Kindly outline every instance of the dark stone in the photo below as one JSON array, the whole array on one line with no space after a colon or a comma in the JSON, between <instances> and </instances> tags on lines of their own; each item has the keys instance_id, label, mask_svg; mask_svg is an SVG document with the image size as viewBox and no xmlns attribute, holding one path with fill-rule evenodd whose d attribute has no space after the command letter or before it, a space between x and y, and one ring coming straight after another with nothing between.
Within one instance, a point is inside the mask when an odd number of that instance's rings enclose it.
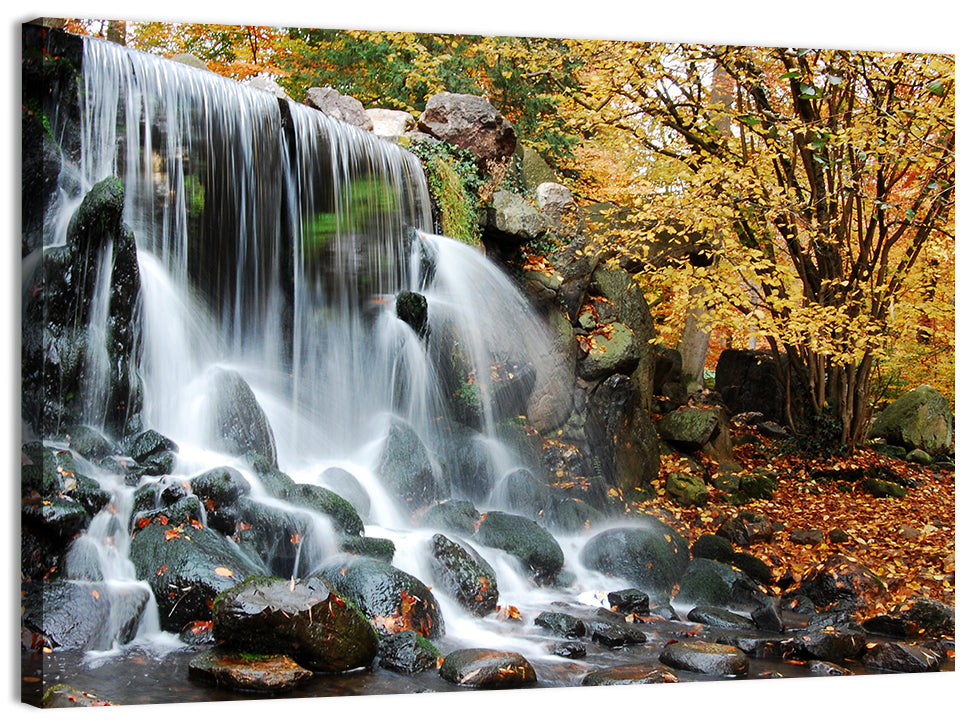
<instances>
[{"instance_id":1,"label":"dark stone","mask_svg":"<svg viewBox=\"0 0 964 721\"><path fill-rule=\"evenodd\" d=\"M137 463L143 463L150 458L166 451L177 453L180 449L175 442L152 429L147 429L136 435L129 444L128 453Z\"/></svg>"},{"instance_id":2,"label":"dark stone","mask_svg":"<svg viewBox=\"0 0 964 721\"><path fill-rule=\"evenodd\" d=\"M254 577L220 595L214 603L213 626L214 635L226 648L260 654L288 653L298 663L315 672L336 673L370 666L377 652L378 638L373 627L349 601L335 593L323 579L317 578L295 581L274 578Z\"/></svg>"},{"instance_id":3,"label":"dark stone","mask_svg":"<svg viewBox=\"0 0 964 721\"><path fill-rule=\"evenodd\" d=\"M730 633L721 635L716 638L716 643L733 646L739 649L749 656L756 658L782 658L788 647L788 641L784 637L776 636L742 635Z\"/></svg>"},{"instance_id":4,"label":"dark stone","mask_svg":"<svg viewBox=\"0 0 964 721\"><path fill-rule=\"evenodd\" d=\"M194 657L189 663L188 672L189 676L212 684L242 691L269 693L284 692L313 677L312 672L300 666L287 656L281 655L234 655L229 652L217 650L208 650Z\"/></svg>"},{"instance_id":5,"label":"dark stone","mask_svg":"<svg viewBox=\"0 0 964 721\"><path fill-rule=\"evenodd\" d=\"M412 630L407 630L400 633L380 637L377 664L382 668L402 673L412 674L430 670L436 668L440 653L426 638Z\"/></svg>"},{"instance_id":6,"label":"dark stone","mask_svg":"<svg viewBox=\"0 0 964 721\"><path fill-rule=\"evenodd\" d=\"M866 639L862 632L832 627L814 628L808 628L796 633L793 638L793 646L796 654L805 658L814 658L838 663L848 659L858 659L866 647Z\"/></svg>"},{"instance_id":7,"label":"dark stone","mask_svg":"<svg viewBox=\"0 0 964 721\"><path fill-rule=\"evenodd\" d=\"M489 512L483 519L476 533L477 542L490 547L501 549L520 560L526 570L535 579L541 582L551 582L564 565L564 554L558 543L547 530L535 522L522 516L500 512Z\"/></svg>"},{"instance_id":8,"label":"dark stone","mask_svg":"<svg viewBox=\"0 0 964 721\"><path fill-rule=\"evenodd\" d=\"M679 590L676 597L679 602L695 605L702 605L719 607L752 609L769 602L769 598L757 583L745 573L729 565L706 559L693 559L679 583Z\"/></svg>"},{"instance_id":9,"label":"dark stone","mask_svg":"<svg viewBox=\"0 0 964 721\"><path fill-rule=\"evenodd\" d=\"M388 539L359 536L342 536L339 540L339 550L344 553L367 557L387 563L392 563L396 549L394 542Z\"/></svg>"},{"instance_id":10,"label":"dark stone","mask_svg":"<svg viewBox=\"0 0 964 721\"><path fill-rule=\"evenodd\" d=\"M863 489L876 498L901 498L907 495L907 489L897 484L871 477L864 477L861 482Z\"/></svg>"},{"instance_id":11,"label":"dark stone","mask_svg":"<svg viewBox=\"0 0 964 721\"><path fill-rule=\"evenodd\" d=\"M665 667L641 665L633 665L594 670L588 673L581 682L581 686L603 686L662 683L675 683L679 681L678 677Z\"/></svg>"},{"instance_id":12,"label":"dark stone","mask_svg":"<svg viewBox=\"0 0 964 721\"><path fill-rule=\"evenodd\" d=\"M393 495L413 510L431 505L439 500L440 490L427 449L415 430L406 424L399 421L393 423L375 466L375 475L384 482Z\"/></svg>"},{"instance_id":13,"label":"dark stone","mask_svg":"<svg viewBox=\"0 0 964 721\"><path fill-rule=\"evenodd\" d=\"M425 338L428 333L428 312L427 301L424 295L411 291L400 291L395 297L395 309L397 317L411 327L420 338Z\"/></svg>"},{"instance_id":14,"label":"dark stone","mask_svg":"<svg viewBox=\"0 0 964 721\"><path fill-rule=\"evenodd\" d=\"M621 591L610 592L607 596L607 600L612 610L624 615L632 614L643 616L650 614L650 600L649 595L636 589L626 589Z\"/></svg>"},{"instance_id":15,"label":"dark stone","mask_svg":"<svg viewBox=\"0 0 964 721\"><path fill-rule=\"evenodd\" d=\"M747 630L756 628L754 622L744 616L721 608L696 606L687 614L688 621L725 629L740 629Z\"/></svg>"},{"instance_id":16,"label":"dark stone","mask_svg":"<svg viewBox=\"0 0 964 721\"><path fill-rule=\"evenodd\" d=\"M578 498L563 498L551 502L545 518L548 527L553 531L568 535L581 533L598 527L606 522L607 518L605 514Z\"/></svg>"},{"instance_id":17,"label":"dark stone","mask_svg":"<svg viewBox=\"0 0 964 721\"><path fill-rule=\"evenodd\" d=\"M541 481L528 469L522 468L508 472L497 484L493 498L493 504L512 512L535 518L544 516L550 500L549 493L546 484Z\"/></svg>"},{"instance_id":18,"label":"dark stone","mask_svg":"<svg viewBox=\"0 0 964 721\"><path fill-rule=\"evenodd\" d=\"M841 529L837 528L830 531L828 535L828 539L831 543L838 544L843 544L849 542L850 538L849 534Z\"/></svg>"},{"instance_id":19,"label":"dark stone","mask_svg":"<svg viewBox=\"0 0 964 721\"><path fill-rule=\"evenodd\" d=\"M473 504L466 500L448 500L431 507L420 517L420 526L430 528L435 528L457 534L470 535L475 533L476 526L481 520L481 516Z\"/></svg>"},{"instance_id":20,"label":"dark stone","mask_svg":"<svg viewBox=\"0 0 964 721\"><path fill-rule=\"evenodd\" d=\"M863 663L865 667L879 671L899 673L909 673L939 671L944 661L942 654L931 648L921 645L893 642L884 642L869 647L863 657Z\"/></svg>"},{"instance_id":21,"label":"dark stone","mask_svg":"<svg viewBox=\"0 0 964 721\"><path fill-rule=\"evenodd\" d=\"M824 534L822 530L818 529L795 529L790 532L789 537L790 542L799 545L808 545L812 546L819 545L824 539Z\"/></svg>"},{"instance_id":22,"label":"dark stone","mask_svg":"<svg viewBox=\"0 0 964 721\"><path fill-rule=\"evenodd\" d=\"M668 593L683 576L689 563L689 550L684 539L671 527L653 518L642 518L639 526L608 529L596 535L585 545L581 554L581 562L589 568L608 575L626 579L641 590L652 593Z\"/></svg>"},{"instance_id":23,"label":"dark stone","mask_svg":"<svg viewBox=\"0 0 964 721\"><path fill-rule=\"evenodd\" d=\"M807 662L807 667L813 675L830 677L839 676L848 676L853 675L852 671L842 666L826 661L812 660Z\"/></svg>"},{"instance_id":24,"label":"dark stone","mask_svg":"<svg viewBox=\"0 0 964 721\"><path fill-rule=\"evenodd\" d=\"M729 563L733 560L734 552L733 545L730 540L722 536L715 534L704 534L697 539L693 544L691 548L691 553L694 558L704 558L721 562L722 563Z\"/></svg>"},{"instance_id":25,"label":"dark stone","mask_svg":"<svg viewBox=\"0 0 964 721\"><path fill-rule=\"evenodd\" d=\"M913 624L930 636L945 636L953 637L955 632L955 612L954 607L935 599L920 596L912 597L910 608L899 613L899 617Z\"/></svg>"},{"instance_id":26,"label":"dark stone","mask_svg":"<svg viewBox=\"0 0 964 721\"><path fill-rule=\"evenodd\" d=\"M765 516L747 511L739 513L736 518L731 518L724 521L717 530L716 534L728 539L735 546L748 546L758 543L766 543L772 538L773 530L773 525Z\"/></svg>"},{"instance_id":27,"label":"dark stone","mask_svg":"<svg viewBox=\"0 0 964 721\"><path fill-rule=\"evenodd\" d=\"M645 497L652 497L656 492L649 483L658 476L660 466L659 439L648 412L643 408L638 388L627 375L614 375L601 382L590 396L586 418L585 431L590 451L600 464L602 475L610 485L625 492L640 494Z\"/></svg>"},{"instance_id":28,"label":"dark stone","mask_svg":"<svg viewBox=\"0 0 964 721\"><path fill-rule=\"evenodd\" d=\"M488 689L502 689L515 688L535 684L537 680L535 671L529 662L520 654L486 649L460 649L447 654L439 670L440 676L447 681L463 686Z\"/></svg>"},{"instance_id":29,"label":"dark stone","mask_svg":"<svg viewBox=\"0 0 964 721\"><path fill-rule=\"evenodd\" d=\"M888 614L884 614L865 619L861 625L868 634L887 636L897 638L906 638L912 635L917 627L905 620Z\"/></svg>"},{"instance_id":30,"label":"dark stone","mask_svg":"<svg viewBox=\"0 0 964 721\"><path fill-rule=\"evenodd\" d=\"M368 558L340 555L326 560L308 576L325 578L338 594L351 602L373 623L380 634L389 635L406 630L413 630L430 639L438 638L444 634L444 623L441 611L434 596L426 585L413 576L387 563Z\"/></svg>"},{"instance_id":31,"label":"dark stone","mask_svg":"<svg viewBox=\"0 0 964 721\"><path fill-rule=\"evenodd\" d=\"M241 497L229 510L229 516L233 521L234 530L230 537L249 555L260 559L269 574L281 577L304 576L303 571L317 561L311 555L313 536L313 523L309 514L296 508L282 507L267 503L262 503L251 497Z\"/></svg>"},{"instance_id":32,"label":"dark stone","mask_svg":"<svg viewBox=\"0 0 964 721\"><path fill-rule=\"evenodd\" d=\"M471 547L453 541L440 534L435 534L431 541L431 564L433 576L436 585L457 600L459 604L477 616L484 616L496 610L499 596L496 575L491 566Z\"/></svg>"},{"instance_id":33,"label":"dark stone","mask_svg":"<svg viewBox=\"0 0 964 721\"><path fill-rule=\"evenodd\" d=\"M268 459L272 465L277 465L277 454L274 435L267 418L248 384L237 371L218 369L211 378L213 437L217 448L227 453L242 456L249 452L255 452Z\"/></svg>"},{"instance_id":34,"label":"dark stone","mask_svg":"<svg viewBox=\"0 0 964 721\"><path fill-rule=\"evenodd\" d=\"M780 632L784 631L785 625L777 603L767 603L755 609L751 613L751 618L758 628L763 631Z\"/></svg>"},{"instance_id":35,"label":"dark stone","mask_svg":"<svg viewBox=\"0 0 964 721\"><path fill-rule=\"evenodd\" d=\"M705 446L709 445L715 436L723 431L723 426L726 422L721 410L717 408L684 407L665 414L659 423L657 429L662 439L686 453L691 453L702 450Z\"/></svg>"},{"instance_id":36,"label":"dark stone","mask_svg":"<svg viewBox=\"0 0 964 721\"><path fill-rule=\"evenodd\" d=\"M660 652L659 661L673 668L709 675L725 677L746 676L748 672L749 661L746 655L736 647L720 644L701 642L678 642L669 644Z\"/></svg>"},{"instance_id":37,"label":"dark stone","mask_svg":"<svg viewBox=\"0 0 964 721\"><path fill-rule=\"evenodd\" d=\"M352 474L348 471L337 467L331 467L324 470L318 478L318 484L332 491L350 503L354 508L359 516L364 519L368 516L371 506L371 499L361 482Z\"/></svg>"},{"instance_id":38,"label":"dark stone","mask_svg":"<svg viewBox=\"0 0 964 721\"><path fill-rule=\"evenodd\" d=\"M766 351L725 349L720 355L716 368L715 388L720 394L727 408L734 414L753 412L761 413L768 420L784 423L786 414L786 395L784 385L780 380L772 354Z\"/></svg>"},{"instance_id":39,"label":"dark stone","mask_svg":"<svg viewBox=\"0 0 964 721\"><path fill-rule=\"evenodd\" d=\"M799 594L809 597L818 609L825 609L841 602L851 603L855 608L870 609L875 607L877 602L885 598L887 593L886 587L881 579L867 568L840 555L833 555L823 563L807 572L802 579L798 589Z\"/></svg>"},{"instance_id":40,"label":"dark stone","mask_svg":"<svg viewBox=\"0 0 964 721\"><path fill-rule=\"evenodd\" d=\"M119 447L114 443L106 438L99 432L89 426L81 425L74 429L68 436L70 449L89 461L95 463L109 456L117 455L121 452Z\"/></svg>"},{"instance_id":41,"label":"dark stone","mask_svg":"<svg viewBox=\"0 0 964 721\"><path fill-rule=\"evenodd\" d=\"M512 155L516 147L516 135L511 125L484 97L443 92L429 98L418 121L418 129L462 149L472 152L480 161L499 160Z\"/></svg>"},{"instance_id":42,"label":"dark stone","mask_svg":"<svg viewBox=\"0 0 964 721\"><path fill-rule=\"evenodd\" d=\"M334 528L341 533L348 535L359 536L364 532L364 523L353 506L348 501L332 491L324 487L308 484L296 484L287 491L286 500L293 505L311 510L324 515L331 519Z\"/></svg>"},{"instance_id":43,"label":"dark stone","mask_svg":"<svg viewBox=\"0 0 964 721\"><path fill-rule=\"evenodd\" d=\"M773 581L771 568L764 561L752 555L740 552L734 554L730 563L748 575L754 580L763 585L770 585Z\"/></svg>"},{"instance_id":44,"label":"dark stone","mask_svg":"<svg viewBox=\"0 0 964 721\"><path fill-rule=\"evenodd\" d=\"M553 644L548 649L551 654L565 658L570 658L574 659L586 657L587 651L585 643L571 641Z\"/></svg>"},{"instance_id":45,"label":"dark stone","mask_svg":"<svg viewBox=\"0 0 964 721\"><path fill-rule=\"evenodd\" d=\"M151 593L141 584L122 584L68 580L48 580L41 583L27 585L23 603L23 623L25 628L43 635L51 648L78 650L109 650L114 643L127 644L133 639Z\"/></svg>"},{"instance_id":46,"label":"dark stone","mask_svg":"<svg viewBox=\"0 0 964 721\"><path fill-rule=\"evenodd\" d=\"M649 637L637 624L627 623L619 619L606 619L594 619L588 622L588 634L594 642L610 648L621 648L628 645L645 644Z\"/></svg>"},{"instance_id":47,"label":"dark stone","mask_svg":"<svg viewBox=\"0 0 964 721\"><path fill-rule=\"evenodd\" d=\"M211 502L205 504L208 510L232 505L241 497L249 495L251 488L250 484L239 471L229 467L219 467L204 472L190 479L191 490L203 502Z\"/></svg>"},{"instance_id":48,"label":"dark stone","mask_svg":"<svg viewBox=\"0 0 964 721\"><path fill-rule=\"evenodd\" d=\"M131 540L130 557L138 578L146 580L151 587L157 602L162 629L176 633L193 621L211 619L211 606L216 596L251 575L264 573L264 566L252 560L218 533L207 527L199 528L186 524L168 522L165 526L158 515L146 526L136 529Z\"/></svg>"},{"instance_id":49,"label":"dark stone","mask_svg":"<svg viewBox=\"0 0 964 721\"><path fill-rule=\"evenodd\" d=\"M534 620L535 625L545 629L555 636L563 638L580 638L586 636L587 630L585 623L580 619L569 614L558 612L542 612Z\"/></svg>"}]
</instances>

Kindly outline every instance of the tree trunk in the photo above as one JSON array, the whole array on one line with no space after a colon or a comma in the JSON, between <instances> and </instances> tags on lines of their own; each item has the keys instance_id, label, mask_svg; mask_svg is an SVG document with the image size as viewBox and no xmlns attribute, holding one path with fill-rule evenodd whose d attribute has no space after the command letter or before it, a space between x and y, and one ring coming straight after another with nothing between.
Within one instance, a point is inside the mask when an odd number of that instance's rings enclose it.
<instances>
[{"instance_id":1,"label":"tree trunk","mask_svg":"<svg viewBox=\"0 0 964 721\"><path fill-rule=\"evenodd\" d=\"M126 21L109 21L107 31L106 37L108 41L121 45L126 45Z\"/></svg>"}]
</instances>

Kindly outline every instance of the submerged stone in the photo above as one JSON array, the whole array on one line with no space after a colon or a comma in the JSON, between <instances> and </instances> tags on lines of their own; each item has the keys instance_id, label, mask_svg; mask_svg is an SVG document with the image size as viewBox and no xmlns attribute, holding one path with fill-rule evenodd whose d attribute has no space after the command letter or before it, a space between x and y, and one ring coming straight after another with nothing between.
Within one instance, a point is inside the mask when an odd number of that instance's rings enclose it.
<instances>
[{"instance_id":1,"label":"submerged stone","mask_svg":"<svg viewBox=\"0 0 964 721\"><path fill-rule=\"evenodd\" d=\"M709 675L729 677L736 676L747 676L749 664L747 656L736 647L721 644L693 641L669 643L660 654L659 661L673 668Z\"/></svg>"},{"instance_id":2,"label":"submerged stone","mask_svg":"<svg viewBox=\"0 0 964 721\"><path fill-rule=\"evenodd\" d=\"M434 581L439 587L457 600L459 604L477 616L483 616L496 610L499 596L495 570L472 548L447 538L440 534L435 534L431 540L431 564Z\"/></svg>"},{"instance_id":3,"label":"submerged stone","mask_svg":"<svg viewBox=\"0 0 964 721\"><path fill-rule=\"evenodd\" d=\"M604 686L665 683L677 683L680 679L667 667L643 665L630 665L594 670L582 678L581 686Z\"/></svg>"},{"instance_id":4,"label":"submerged stone","mask_svg":"<svg viewBox=\"0 0 964 721\"><path fill-rule=\"evenodd\" d=\"M286 655L267 655L237 654L216 650L208 650L196 656L190 661L188 669L189 676L221 686L238 690L254 692L271 693L289 690L313 676L312 672L300 666Z\"/></svg>"},{"instance_id":5,"label":"submerged stone","mask_svg":"<svg viewBox=\"0 0 964 721\"><path fill-rule=\"evenodd\" d=\"M377 663L379 667L403 673L418 673L436 668L440 653L437 648L422 635L412 630L407 630L400 633L381 637L379 643L379 647Z\"/></svg>"},{"instance_id":6,"label":"submerged stone","mask_svg":"<svg viewBox=\"0 0 964 721\"><path fill-rule=\"evenodd\" d=\"M671 527L652 517L639 526L615 528L604 531L593 537L585 546L581 554L581 561L588 567L610 576L623 578L643 591L668 593L683 576L689 563L689 549L684 539Z\"/></svg>"}]
</instances>

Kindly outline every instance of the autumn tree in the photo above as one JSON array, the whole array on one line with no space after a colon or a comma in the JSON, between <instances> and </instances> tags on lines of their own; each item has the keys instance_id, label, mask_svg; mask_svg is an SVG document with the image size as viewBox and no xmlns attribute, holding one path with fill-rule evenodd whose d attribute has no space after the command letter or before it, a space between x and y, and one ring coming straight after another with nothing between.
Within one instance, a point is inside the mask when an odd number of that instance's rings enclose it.
<instances>
[{"instance_id":1,"label":"autumn tree","mask_svg":"<svg viewBox=\"0 0 964 721\"><path fill-rule=\"evenodd\" d=\"M616 240L620 252L646 262L662 234L695 231L711 242L715 263L710 266L681 265L672 272L706 288L707 319L749 327L787 362L777 364L795 406L787 407L791 423L799 429L816 416L831 417L839 426L840 440L851 447L862 440L869 420L871 375L904 330L895 307L913 302L919 316L940 313L921 290L922 272L941 272L930 260L952 267L954 175L953 59L939 55L769 48L612 43L593 49L608 72L591 75L579 100L588 121L617 131L643 155L671 162L677 174L666 182L637 186L633 229ZM726 108L712 97L713 73L723 73L732 85L735 110L729 128L714 122Z\"/></svg>"}]
</instances>

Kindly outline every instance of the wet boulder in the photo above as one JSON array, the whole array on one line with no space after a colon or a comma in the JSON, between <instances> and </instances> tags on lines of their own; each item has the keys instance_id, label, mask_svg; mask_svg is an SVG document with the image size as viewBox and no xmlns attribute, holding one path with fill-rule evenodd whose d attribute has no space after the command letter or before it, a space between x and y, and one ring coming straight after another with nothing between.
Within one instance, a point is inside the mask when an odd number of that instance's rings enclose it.
<instances>
[{"instance_id":1,"label":"wet boulder","mask_svg":"<svg viewBox=\"0 0 964 721\"><path fill-rule=\"evenodd\" d=\"M530 517L543 517L551 499L546 484L538 479L532 472L525 468L509 471L496 485L493 497L494 505L503 507L510 511Z\"/></svg>"},{"instance_id":2,"label":"wet boulder","mask_svg":"<svg viewBox=\"0 0 964 721\"><path fill-rule=\"evenodd\" d=\"M625 590L611 592L607 595L607 599L610 609L623 615L634 614L641 616L647 616L650 612L650 600L649 595L637 589L623 589Z\"/></svg>"},{"instance_id":3,"label":"wet boulder","mask_svg":"<svg viewBox=\"0 0 964 721\"><path fill-rule=\"evenodd\" d=\"M337 673L370 666L377 652L378 638L373 626L350 601L336 593L324 579L317 578L295 581L264 577L253 577L221 594L214 603L213 618L213 634L224 648L259 654L290 654L297 663L312 671L327 673Z\"/></svg>"},{"instance_id":4,"label":"wet boulder","mask_svg":"<svg viewBox=\"0 0 964 721\"><path fill-rule=\"evenodd\" d=\"M721 629L748 630L757 628L752 620L741 615L725 609L706 606L697 606L690 610L686 617L690 621Z\"/></svg>"},{"instance_id":5,"label":"wet boulder","mask_svg":"<svg viewBox=\"0 0 964 721\"><path fill-rule=\"evenodd\" d=\"M273 431L264 412L250 387L240 373L232 370L218 369L212 374L210 408L213 440L217 448L227 453L242 456L250 451L266 457L273 465L277 465L277 453Z\"/></svg>"},{"instance_id":6,"label":"wet boulder","mask_svg":"<svg viewBox=\"0 0 964 721\"><path fill-rule=\"evenodd\" d=\"M705 558L725 563L730 563L734 556L733 544L725 537L715 534L703 534L694 542L691 548L691 553L694 558Z\"/></svg>"},{"instance_id":7,"label":"wet boulder","mask_svg":"<svg viewBox=\"0 0 964 721\"><path fill-rule=\"evenodd\" d=\"M114 643L126 644L134 638L143 612L150 598L150 593L145 585L136 583L124 584L67 580L59 579L26 586L23 620L24 627L44 636L51 648L82 650L109 650Z\"/></svg>"},{"instance_id":8,"label":"wet boulder","mask_svg":"<svg viewBox=\"0 0 964 721\"><path fill-rule=\"evenodd\" d=\"M209 511L218 508L230 506L236 502L242 497L250 494L251 486L247 480L240 472L233 468L225 466L211 469L191 478L189 482L192 491L202 502Z\"/></svg>"},{"instance_id":9,"label":"wet boulder","mask_svg":"<svg viewBox=\"0 0 964 721\"><path fill-rule=\"evenodd\" d=\"M139 467L136 471L136 475L151 475L158 476L170 473L173 468L179 448L175 442L152 429L147 429L134 436L129 443L127 450L129 455Z\"/></svg>"},{"instance_id":10,"label":"wet boulder","mask_svg":"<svg viewBox=\"0 0 964 721\"><path fill-rule=\"evenodd\" d=\"M592 641L609 648L622 648L628 645L637 645L646 643L648 639L647 635L642 629L639 624L626 622L619 614L614 614L604 609L598 609L596 617L587 621L587 632Z\"/></svg>"},{"instance_id":11,"label":"wet boulder","mask_svg":"<svg viewBox=\"0 0 964 721\"><path fill-rule=\"evenodd\" d=\"M679 589L676 596L678 602L686 604L720 607L731 609L752 609L769 602L768 597L763 589L748 575L732 566L707 559L697 558L692 561L679 581Z\"/></svg>"},{"instance_id":12,"label":"wet boulder","mask_svg":"<svg viewBox=\"0 0 964 721\"><path fill-rule=\"evenodd\" d=\"M529 662L520 654L487 649L461 649L447 654L439 670L440 676L447 681L458 685L484 689L506 689L523 687L535 684L537 680L535 671Z\"/></svg>"},{"instance_id":13,"label":"wet boulder","mask_svg":"<svg viewBox=\"0 0 964 721\"><path fill-rule=\"evenodd\" d=\"M911 598L907 604L897 611L897 616L901 619L912 624L927 635L935 637L945 635L953 638L955 631L955 611L954 607L936 599L932 599L924 596L916 596Z\"/></svg>"},{"instance_id":14,"label":"wet boulder","mask_svg":"<svg viewBox=\"0 0 964 721\"><path fill-rule=\"evenodd\" d=\"M627 493L653 496L656 492L649 483L658 476L660 466L659 439L648 412L644 410L638 389L629 376L619 374L607 378L598 385L589 398L586 416L585 432L590 452L599 460L603 477L610 485Z\"/></svg>"},{"instance_id":15,"label":"wet boulder","mask_svg":"<svg viewBox=\"0 0 964 721\"><path fill-rule=\"evenodd\" d=\"M921 385L903 395L882 411L873 421L868 431L868 438L880 437L890 444L902 447L906 450L920 449L931 455L945 454L952 445L953 417L948 401L937 391L928 385Z\"/></svg>"},{"instance_id":16,"label":"wet boulder","mask_svg":"<svg viewBox=\"0 0 964 721\"><path fill-rule=\"evenodd\" d=\"M350 503L363 520L367 517L371 508L371 499L361 482L350 471L337 467L331 467L324 470L318 478L318 484L332 491Z\"/></svg>"},{"instance_id":17,"label":"wet boulder","mask_svg":"<svg viewBox=\"0 0 964 721\"><path fill-rule=\"evenodd\" d=\"M355 508L348 501L329 489L310 484L296 484L286 492L286 500L293 505L307 509L327 516L331 521L335 529L341 533L353 536L360 536L364 530L364 523Z\"/></svg>"},{"instance_id":18,"label":"wet boulder","mask_svg":"<svg viewBox=\"0 0 964 721\"><path fill-rule=\"evenodd\" d=\"M555 538L544 528L532 520L522 516L501 512L489 512L483 518L474 537L480 544L505 551L519 560L528 573L535 579L541 582L551 582L563 567L564 561L564 553Z\"/></svg>"},{"instance_id":19,"label":"wet boulder","mask_svg":"<svg viewBox=\"0 0 964 721\"><path fill-rule=\"evenodd\" d=\"M216 596L251 575L265 573L264 566L243 553L216 531L189 522L174 524L158 515L150 519L148 523L134 530L129 554L138 578L148 581L157 602L162 630L177 632L192 621L211 619L211 605ZM198 515L191 519L197 521Z\"/></svg>"},{"instance_id":20,"label":"wet boulder","mask_svg":"<svg viewBox=\"0 0 964 721\"><path fill-rule=\"evenodd\" d=\"M428 332L428 310L427 301L424 295L411 291L400 291L395 298L395 311L398 318L410 326L420 338L425 338Z\"/></svg>"},{"instance_id":21,"label":"wet boulder","mask_svg":"<svg viewBox=\"0 0 964 721\"><path fill-rule=\"evenodd\" d=\"M97 430L87 425L82 425L73 429L68 435L69 446L71 450L92 463L96 463L107 458L121 453L120 447Z\"/></svg>"},{"instance_id":22,"label":"wet boulder","mask_svg":"<svg viewBox=\"0 0 964 721\"><path fill-rule=\"evenodd\" d=\"M858 629L852 628L846 624L841 627L828 626L824 627L810 626L794 634L793 639L793 650L796 655L804 658L817 659L837 663L850 659L859 659L866 647L866 636Z\"/></svg>"},{"instance_id":23,"label":"wet boulder","mask_svg":"<svg viewBox=\"0 0 964 721\"><path fill-rule=\"evenodd\" d=\"M499 596L496 575L491 566L470 546L451 540L441 534L434 534L431 540L431 567L435 585L457 600L461 606L477 616L484 616L496 610Z\"/></svg>"},{"instance_id":24,"label":"wet boulder","mask_svg":"<svg viewBox=\"0 0 964 721\"><path fill-rule=\"evenodd\" d=\"M420 518L420 526L427 528L434 528L456 534L469 536L475 533L476 527L481 521L481 515L472 503L466 500L446 500L428 509Z\"/></svg>"},{"instance_id":25,"label":"wet boulder","mask_svg":"<svg viewBox=\"0 0 964 721\"><path fill-rule=\"evenodd\" d=\"M690 561L688 546L683 538L671 527L653 518L647 518L638 526L615 528L600 532L586 544L581 554L581 562L591 569L608 575L625 579L643 591L668 593L683 576Z\"/></svg>"},{"instance_id":26,"label":"wet boulder","mask_svg":"<svg viewBox=\"0 0 964 721\"><path fill-rule=\"evenodd\" d=\"M309 577L323 577L333 588L337 594L352 602L374 625L381 635L391 635L407 630L412 630L430 639L444 635L444 622L441 611L433 594L423 582L411 575L387 563L368 558L340 555L327 559L310 573Z\"/></svg>"},{"instance_id":27,"label":"wet boulder","mask_svg":"<svg viewBox=\"0 0 964 721\"><path fill-rule=\"evenodd\" d=\"M727 645L695 641L669 643L661 652L659 658L660 662L673 668L712 676L727 677L747 676L749 665L748 657L740 649Z\"/></svg>"},{"instance_id":28,"label":"wet boulder","mask_svg":"<svg viewBox=\"0 0 964 721\"><path fill-rule=\"evenodd\" d=\"M394 542L389 539L361 536L342 536L339 540L339 550L344 553L372 558L387 563L392 563L396 549Z\"/></svg>"},{"instance_id":29,"label":"wet boulder","mask_svg":"<svg viewBox=\"0 0 964 721\"><path fill-rule=\"evenodd\" d=\"M584 621L570 614L559 612L547 611L539 614L534 620L535 625L548 631L551 635L562 638L580 638L587 635L587 628Z\"/></svg>"},{"instance_id":30,"label":"wet boulder","mask_svg":"<svg viewBox=\"0 0 964 721\"><path fill-rule=\"evenodd\" d=\"M885 642L876 644L868 647L862 658L864 666L875 671L898 673L909 673L939 671L945 659L943 655L934 649L923 645L911 644L896 642Z\"/></svg>"},{"instance_id":31,"label":"wet boulder","mask_svg":"<svg viewBox=\"0 0 964 721\"><path fill-rule=\"evenodd\" d=\"M438 660L441 655L438 649L422 635L412 630L407 630L396 634L380 637L377 661L379 667L402 673L418 673L436 668Z\"/></svg>"},{"instance_id":32,"label":"wet boulder","mask_svg":"<svg viewBox=\"0 0 964 721\"><path fill-rule=\"evenodd\" d=\"M859 610L872 611L879 602L888 599L888 592L881 578L865 567L839 554L835 554L822 563L808 571L802 579L797 590L798 594L809 598L818 609L825 609L840 603L850 604Z\"/></svg>"},{"instance_id":33,"label":"wet boulder","mask_svg":"<svg viewBox=\"0 0 964 721\"><path fill-rule=\"evenodd\" d=\"M375 466L375 475L383 481L394 496L409 506L413 510L430 505L440 499L441 492L428 451L418 434L412 427L400 421L392 424Z\"/></svg>"},{"instance_id":34,"label":"wet boulder","mask_svg":"<svg viewBox=\"0 0 964 721\"><path fill-rule=\"evenodd\" d=\"M297 664L289 656L279 655L234 654L212 648L197 655L189 662L188 673L189 677L219 686L236 690L259 693L274 693L286 691L313 677L313 673Z\"/></svg>"}]
</instances>

